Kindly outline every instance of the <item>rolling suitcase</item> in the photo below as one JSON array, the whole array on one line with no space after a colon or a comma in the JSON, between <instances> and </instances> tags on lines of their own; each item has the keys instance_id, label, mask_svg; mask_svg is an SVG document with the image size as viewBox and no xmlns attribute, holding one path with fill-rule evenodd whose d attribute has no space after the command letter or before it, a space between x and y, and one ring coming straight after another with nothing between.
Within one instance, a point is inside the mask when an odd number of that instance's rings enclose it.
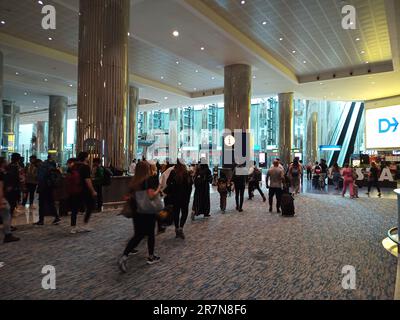
<instances>
[{"instance_id":1,"label":"rolling suitcase","mask_svg":"<svg viewBox=\"0 0 400 320\"><path fill-rule=\"evenodd\" d=\"M288 216L288 217L296 215L295 214L294 199L292 195L288 193L283 193L281 197L281 204L282 216Z\"/></svg>"}]
</instances>

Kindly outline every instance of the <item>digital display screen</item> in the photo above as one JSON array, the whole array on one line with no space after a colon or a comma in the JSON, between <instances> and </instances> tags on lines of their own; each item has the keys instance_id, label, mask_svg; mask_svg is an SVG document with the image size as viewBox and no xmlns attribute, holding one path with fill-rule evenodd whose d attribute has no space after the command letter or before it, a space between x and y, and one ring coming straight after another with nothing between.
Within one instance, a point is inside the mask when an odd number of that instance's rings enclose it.
<instances>
[{"instance_id":1,"label":"digital display screen","mask_svg":"<svg viewBox=\"0 0 400 320\"><path fill-rule=\"evenodd\" d=\"M395 105L397 106L383 107L384 108L367 109L365 118L366 148L369 149L400 149L400 105Z\"/></svg>"}]
</instances>

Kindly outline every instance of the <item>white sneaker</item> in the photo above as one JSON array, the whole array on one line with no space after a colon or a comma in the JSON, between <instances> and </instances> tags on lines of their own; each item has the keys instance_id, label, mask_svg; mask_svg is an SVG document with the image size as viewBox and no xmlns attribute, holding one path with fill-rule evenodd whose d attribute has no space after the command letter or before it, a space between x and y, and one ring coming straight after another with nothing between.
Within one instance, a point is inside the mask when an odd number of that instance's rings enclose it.
<instances>
[{"instance_id":1,"label":"white sneaker","mask_svg":"<svg viewBox=\"0 0 400 320\"><path fill-rule=\"evenodd\" d=\"M0 262L0 268L4 267L5 263L4 262Z\"/></svg>"},{"instance_id":2,"label":"white sneaker","mask_svg":"<svg viewBox=\"0 0 400 320\"><path fill-rule=\"evenodd\" d=\"M70 232L71 234L75 234L79 232L79 229L76 227L72 227Z\"/></svg>"}]
</instances>

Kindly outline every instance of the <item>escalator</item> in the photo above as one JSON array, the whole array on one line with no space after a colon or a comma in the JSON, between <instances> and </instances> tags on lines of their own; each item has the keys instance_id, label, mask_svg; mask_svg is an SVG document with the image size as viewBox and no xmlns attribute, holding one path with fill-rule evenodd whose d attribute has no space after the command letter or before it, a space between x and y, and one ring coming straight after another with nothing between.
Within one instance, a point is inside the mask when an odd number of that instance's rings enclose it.
<instances>
[{"instance_id":1,"label":"escalator","mask_svg":"<svg viewBox=\"0 0 400 320\"><path fill-rule=\"evenodd\" d=\"M339 129L337 139L334 144L342 147L340 151L334 151L329 161L329 167L336 163L341 167L348 162L351 156L354 152L354 144L356 140L362 118L364 110L364 104L359 102L352 102L348 111L343 113L342 119L338 121L343 123L339 125Z\"/></svg>"}]
</instances>

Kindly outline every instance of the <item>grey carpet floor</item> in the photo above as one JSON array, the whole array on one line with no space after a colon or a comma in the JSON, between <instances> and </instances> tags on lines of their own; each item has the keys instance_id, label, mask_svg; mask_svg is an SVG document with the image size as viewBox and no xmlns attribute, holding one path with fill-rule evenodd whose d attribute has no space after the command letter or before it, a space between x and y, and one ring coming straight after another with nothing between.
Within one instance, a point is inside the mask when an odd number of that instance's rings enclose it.
<instances>
[{"instance_id":1,"label":"grey carpet floor","mask_svg":"<svg viewBox=\"0 0 400 320\"><path fill-rule=\"evenodd\" d=\"M259 197L245 203L245 213L234 212L234 198L229 198L227 214L220 214L218 207L218 195L214 193L212 197L212 217L208 219L199 218L194 222L189 221L185 229L187 240L177 240L172 227L156 238L156 252L163 258L158 265L146 266L146 241L139 245L139 254L129 258L127 274L121 275L117 269L116 262L133 230L131 221L117 215L117 211L109 211L93 216L93 233L70 235L66 217L60 226L47 225L43 227L22 226L17 234L22 238L21 242L6 245L0 244L0 261L5 263L0 269L0 299L393 299L397 260L383 249L381 242L389 228L397 224L396 200L365 198L356 200L344 199L336 195L305 194L298 197L295 202L297 215L293 218L284 218L275 213L267 213L267 207ZM56 269L57 289L48 291L41 288L43 265L53 265ZM356 290L344 290L341 285L343 276L341 272L344 265L353 265L356 271Z\"/></svg>"}]
</instances>

